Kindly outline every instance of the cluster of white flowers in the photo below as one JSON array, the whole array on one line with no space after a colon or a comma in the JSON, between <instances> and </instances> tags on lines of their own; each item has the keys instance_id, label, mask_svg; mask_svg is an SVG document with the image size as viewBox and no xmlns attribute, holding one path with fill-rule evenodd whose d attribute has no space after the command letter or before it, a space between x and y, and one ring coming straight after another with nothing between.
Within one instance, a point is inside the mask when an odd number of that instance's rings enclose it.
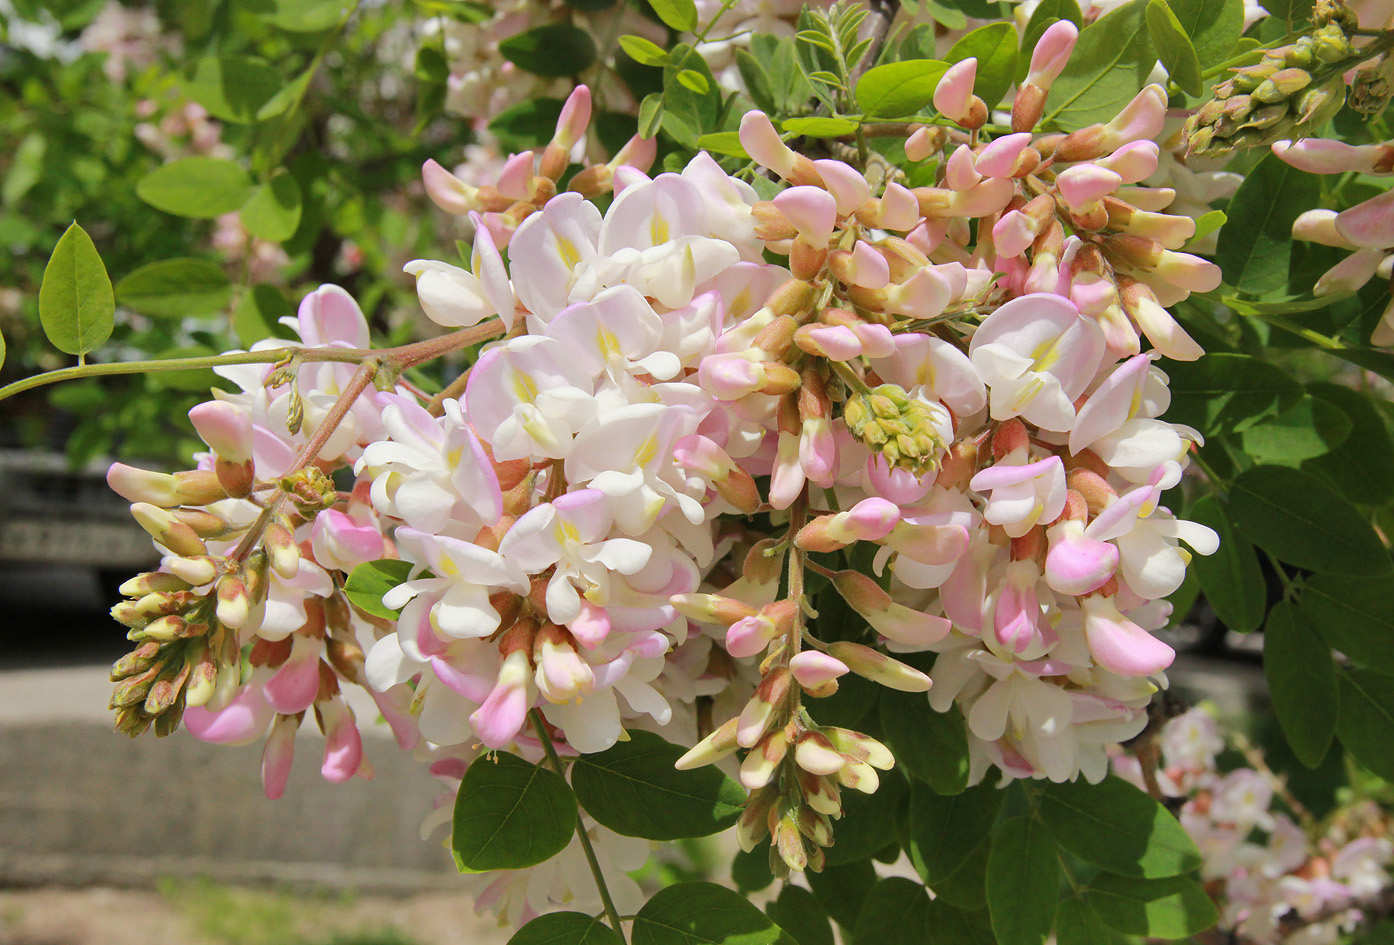
<instances>
[{"instance_id":1,"label":"cluster of white flowers","mask_svg":"<svg viewBox=\"0 0 1394 945\"><path fill-rule=\"evenodd\" d=\"M559 194L557 181L583 149L591 102L584 86L572 93L548 147L509 158L497 183L477 188L429 162L426 188L441 207L472 216L477 230L469 269L427 259L410 263L424 311L461 343L496 336L450 393L428 402L406 383L371 390L367 327L353 300L332 286L309 295L294 323L306 347L285 363L225 370L243 393L219 395L190 414L210 450L194 471L163 477L118 465L109 477L168 555L161 569L133 580L116 612L139 647L117 667L116 705L123 729L187 727L208 741L266 740L263 774L273 797L285 786L295 729L312 708L327 739L322 771L333 780L368 773L341 683L366 686L401 741L454 780L481 750L509 748L537 758L543 735L564 755L602 751L639 726L691 747L685 766L748 749L739 776L753 794L740 830L747 846L768 832L788 866L818 868L845 788L873 792L891 753L864 734L813 724L801 703L830 695L847 671L963 709L971 739L974 777L1102 778L1108 744L1134 735L1174 653L1150 632L1164 625L1190 553L1214 551L1215 533L1158 507L1162 492L1178 483L1197 433L1159 419L1169 400L1159 356L1192 359L1202 352L1162 307L1218 284L1216 267L1182 251L1195 222L1163 211L1174 193L1141 185L1158 167L1165 94L1149 86L1113 120L1062 137L1033 134L1051 85L1069 57L1077 32L1065 21L1046 30L1014 102L1013 133L979 141L987 110L973 94L975 60L947 72L934 104L966 130L920 128L906 142L907 155L941 162L937 187L874 186L852 165L791 152L762 112L744 116L740 140L756 162L790 185L767 201L702 153L678 173L646 174L653 143L636 140L608 163L585 166ZM564 863L488 882L487 900L522 918L579 894ZM822 573L866 624L822 641L803 580ZM395 585L366 609L350 603L344 584L356 567L386 558L405 562ZM875 575L825 568L810 556L873 544ZM882 652L936 651L929 677ZM716 731L699 728L697 699L715 699ZM588 196L614 194L603 212Z\"/></svg>"},{"instance_id":2,"label":"cluster of white flowers","mask_svg":"<svg viewBox=\"0 0 1394 945\"><path fill-rule=\"evenodd\" d=\"M1336 945L1365 920L1362 911L1385 898L1393 880L1388 869L1394 860L1394 845L1387 837L1388 826L1375 808L1351 810L1314 835L1276 807L1278 785L1272 773L1244 767L1221 773L1216 758L1226 747L1213 717L1200 707L1168 721L1158 739L1162 762L1154 777L1164 797L1184 799L1178 817L1204 856L1201 874L1222 906L1221 925L1245 945ZM1120 754L1114 760L1116 772L1146 790L1138 758Z\"/></svg>"}]
</instances>

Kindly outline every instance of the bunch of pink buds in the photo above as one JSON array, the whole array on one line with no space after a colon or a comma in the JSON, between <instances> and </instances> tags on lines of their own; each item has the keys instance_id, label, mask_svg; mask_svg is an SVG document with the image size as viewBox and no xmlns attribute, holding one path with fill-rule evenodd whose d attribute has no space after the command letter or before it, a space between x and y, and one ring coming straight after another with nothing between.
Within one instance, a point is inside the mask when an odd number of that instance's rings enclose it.
<instances>
[{"instance_id":1,"label":"bunch of pink buds","mask_svg":"<svg viewBox=\"0 0 1394 945\"><path fill-rule=\"evenodd\" d=\"M1293 224L1293 237L1350 251L1350 255L1323 274L1312 289L1317 297L1344 295L1358 290L1374 278L1389 281L1394 274L1394 190L1381 193L1341 212L1327 209L1315 209L1303 213ZM1281 141L1273 145L1273 152L1286 163L1307 173L1328 174L1353 172L1381 176L1394 175L1394 141L1367 145L1352 145L1329 139L1308 139L1297 142ZM1394 299L1390 300L1370 339L1372 346L1394 345Z\"/></svg>"}]
</instances>

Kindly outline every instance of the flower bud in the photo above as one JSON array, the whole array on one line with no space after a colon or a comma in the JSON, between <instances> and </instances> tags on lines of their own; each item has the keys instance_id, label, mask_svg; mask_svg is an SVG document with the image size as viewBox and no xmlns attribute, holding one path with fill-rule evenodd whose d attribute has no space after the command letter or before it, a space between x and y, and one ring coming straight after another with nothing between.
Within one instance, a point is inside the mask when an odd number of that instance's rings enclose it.
<instances>
[{"instance_id":1,"label":"flower bud","mask_svg":"<svg viewBox=\"0 0 1394 945\"><path fill-rule=\"evenodd\" d=\"M837 641L828 646L827 653L847 665L852 672L892 689L909 692L927 692L932 683L928 676L904 663L868 647L845 641Z\"/></svg>"},{"instance_id":2,"label":"flower bud","mask_svg":"<svg viewBox=\"0 0 1394 945\"><path fill-rule=\"evenodd\" d=\"M136 520L156 542L174 554L184 556L207 555L207 547L191 528L178 520L172 513L148 503L137 502L131 505L131 513Z\"/></svg>"},{"instance_id":3,"label":"flower bud","mask_svg":"<svg viewBox=\"0 0 1394 945\"><path fill-rule=\"evenodd\" d=\"M674 767L679 770L688 770L714 763L732 754L739 746L736 739L738 719L734 718L728 720L706 737L700 741L675 762Z\"/></svg>"}]
</instances>

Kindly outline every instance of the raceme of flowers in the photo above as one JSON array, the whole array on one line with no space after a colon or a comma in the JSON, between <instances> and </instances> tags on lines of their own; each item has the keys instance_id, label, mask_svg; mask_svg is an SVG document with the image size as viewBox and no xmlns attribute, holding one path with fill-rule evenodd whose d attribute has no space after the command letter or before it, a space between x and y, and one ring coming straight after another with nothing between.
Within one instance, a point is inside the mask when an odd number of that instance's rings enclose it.
<instances>
[{"instance_id":1,"label":"raceme of flowers","mask_svg":"<svg viewBox=\"0 0 1394 945\"><path fill-rule=\"evenodd\" d=\"M762 112L744 116L739 138L759 166L788 185L768 201L702 153L678 173L647 174L655 145L637 138L604 164L584 160L589 91L573 91L547 148L510 157L495 184L475 188L428 161L425 186L442 209L471 216L477 230L469 269L429 259L410 263L425 313L463 338L497 337L446 395L429 399L367 358L367 323L349 295L329 285L307 296L293 325L305 346L281 364L224 368L240 393L221 393L189 414L209 450L192 470L168 476L115 465L108 478L166 554L161 568L128 581L115 612L137 646L114 670L119 728L170 733L180 722L208 742L261 742L268 795L283 792L299 727L311 712L326 738L320 769L332 781L367 775L358 724L341 695L345 684L367 688L399 740L452 784L481 752L506 748L538 759L547 740L564 756L603 750L637 727L690 747L683 767L735 756L750 799L737 829L747 849L769 836L780 869L820 868L846 789L874 792L892 753L866 734L816 723L817 705L850 672L963 712L971 741L972 778L1103 778L1110 744L1137 735L1174 652L1151 632L1164 626L1191 553L1212 553L1217 536L1158 505L1182 474L1197 432L1160 419L1169 402L1162 358L1195 359L1202 351L1164 308L1219 283L1217 267L1182 251L1196 223L1165 211L1173 193L1141 184L1157 170L1166 94L1149 85L1112 120L1063 136L1032 131L1077 34L1059 21L1039 41L1004 134L988 139L971 58L945 73L934 104L956 127L919 127L904 144L911 159L939 161L936 186L915 188L791 151ZM487 882L489 903L520 920L586 893L559 861ZM350 603L344 585L353 569L385 558L404 563L376 609ZM824 641L807 586L815 578L834 588L864 623ZM928 675L887 653L937 653ZM870 569L851 568L851 548L872 550ZM699 699L714 706L711 725L699 725ZM595 840L633 845L596 825ZM583 168L558 190L569 163Z\"/></svg>"},{"instance_id":2,"label":"raceme of flowers","mask_svg":"<svg viewBox=\"0 0 1394 945\"><path fill-rule=\"evenodd\" d=\"M1226 746L1213 717L1200 707L1168 721L1159 732L1160 765L1153 778L1163 797L1182 799L1177 816L1205 858L1200 874L1222 909L1220 927L1244 945L1267 945L1279 942L1300 945L1334 945L1364 922L1367 910L1377 911L1391 884L1390 866L1394 859L1394 846L1387 837L1388 824L1376 806L1368 801L1337 813L1318 826L1299 804L1302 824L1274 806L1281 798L1282 783L1269 771L1246 767L1222 772L1215 761ZM1136 757L1121 754L1114 759L1115 771L1141 788L1148 789Z\"/></svg>"}]
</instances>

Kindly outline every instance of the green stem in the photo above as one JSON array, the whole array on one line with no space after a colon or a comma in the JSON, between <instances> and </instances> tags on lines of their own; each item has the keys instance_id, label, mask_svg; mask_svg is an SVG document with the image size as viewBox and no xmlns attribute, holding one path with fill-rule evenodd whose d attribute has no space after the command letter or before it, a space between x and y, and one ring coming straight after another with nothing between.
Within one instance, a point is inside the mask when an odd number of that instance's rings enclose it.
<instances>
[{"instance_id":1,"label":"green stem","mask_svg":"<svg viewBox=\"0 0 1394 945\"><path fill-rule=\"evenodd\" d=\"M1191 449L1190 454L1191 460L1197 464L1209 479L1217 485L1222 490L1228 491L1229 486L1229 481L1224 477L1219 475L1201 455L1198 449Z\"/></svg>"},{"instance_id":2,"label":"green stem","mask_svg":"<svg viewBox=\"0 0 1394 945\"><path fill-rule=\"evenodd\" d=\"M1337 351L1345 349L1346 345L1340 341L1294 322L1289 317L1275 313L1255 312L1250 316L1259 319L1272 326L1300 337L1326 350Z\"/></svg>"},{"instance_id":3,"label":"green stem","mask_svg":"<svg viewBox=\"0 0 1394 945\"><path fill-rule=\"evenodd\" d=\"M212 368L230 365L285 362L297 357L301 363L319 362L361 363L369 358L377 358L383 366L397 365L403 370L501 334L504 326L496 318L479 325L426 341L385 349L319 348L287 347L250 352L239 352L213 356L92 364L60 369L20 380L0 388L0 401L31 389L63 381L92 377Z\"/></svg>"},{"instance_id":4,"label":"green stem","mask_svg":"<svg viewBox=\"0 0 1394 945\"><path fill-rule=\"evenodd\" d=\"M723 0L722 5L705 27L700 31L695 34L693 46L697 46L706 41L708 36L722 16L730 10L738 0Z\"/></svg>"},{"instance_id":5,"label":"green stem","mask_svg":"<svg viewBox=\"0 0 1394 945\"><path fill-rule=\"evenodd\" d=\"M624 942L625 938L620 917L611 896L593 846L584 826L578 817L576 831L590 870L598 889L606 915L613 930ZM544 725L540 711L534 708L529 711L529 719L541 743L549 765L559 775L563 774L562 765Z\"/></svg>"}]
</instances>

